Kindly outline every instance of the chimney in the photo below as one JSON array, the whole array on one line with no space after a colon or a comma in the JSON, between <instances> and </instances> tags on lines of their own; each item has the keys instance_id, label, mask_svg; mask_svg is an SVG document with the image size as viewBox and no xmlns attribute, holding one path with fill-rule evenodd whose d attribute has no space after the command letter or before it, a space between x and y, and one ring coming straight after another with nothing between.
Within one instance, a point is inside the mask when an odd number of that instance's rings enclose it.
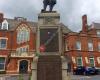
<instances>
[{"instance_id":1,"label":"chimney","mask_svg":"<svg viewBox=\"0 0 100 80\"><path fill-rule=\"evenodd\" d=\"M87 15L83 15L82 18L82 32L87 32Z\"/></svg>"},{"instance_id":2,"label":"chimney","mask_svg":"<svg viewBox=\"0 0 100 80\"><path fill-rule=\"evenodd\" d=\"M0 13L0 23L4 22L3 21L4 16L3 13Z\"/></svg>"}]
</instances>

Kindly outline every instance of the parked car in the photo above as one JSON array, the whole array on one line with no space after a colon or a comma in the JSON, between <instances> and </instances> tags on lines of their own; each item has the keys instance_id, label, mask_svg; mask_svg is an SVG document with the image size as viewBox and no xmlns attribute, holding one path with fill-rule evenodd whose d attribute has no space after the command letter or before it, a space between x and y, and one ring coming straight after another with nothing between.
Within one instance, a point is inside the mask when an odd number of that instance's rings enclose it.
<instances>
[{"instance_id":1,"label":"parked car","mask_svg":"<svg viewBox=\"0 0 100 80\"><path fill-rule=\"evenodd\" d=\"M79 66L73 70L73 74L78 75L83 75L85 71L85 67L83 66Z\"/></svg>"},{"instance_id":2,"label":"parked car","mask_svg":"<svg viewBox=\"0 0 100 80\"><path fill-rule=\"evenodd\" d=\"M97 74L98 71L97 71L95 67L86 67L85 70L84 74L87 75L93 75Z\"/></svg>"},{"instance_id":3,"label":"parked car","mask_svg":"<svg viewBox=\"0 0 100 80\"><path fill-rule=\"evenodd\" d=\"M100 75L100 69L97 69L97 74Z\"/></svg>"},{"instance_id":4,"label":"parked car","mask_svg":"<svg viewBox=\"0 0 100 80\"><path fill-rule=\"evenodd\" d=\"M96 66L96 74L99 75L100 75L100 68L97 68Z\"/></svg>"}]
</instances>

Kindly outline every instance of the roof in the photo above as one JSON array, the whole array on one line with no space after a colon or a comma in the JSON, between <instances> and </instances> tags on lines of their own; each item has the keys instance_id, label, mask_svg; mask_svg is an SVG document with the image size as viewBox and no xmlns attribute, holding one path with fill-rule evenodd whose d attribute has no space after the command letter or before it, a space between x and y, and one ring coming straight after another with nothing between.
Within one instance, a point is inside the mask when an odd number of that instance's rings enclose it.
<instances>
[{"instance_id":1,"label":"roof","mask_svg":"<svg viewBox=\"0 0 100 80\"><path fill-rule=\"evenodd\" d=\"M8 23L9 29L8 31L14 31L21 22L25 22L29 27L30 25L31 30L34 32L36 32L36 28L38 25L38 23L36 22L29 21L25 20L25 21L15 19L11 19L5 18L6 19ZM67 33L72 32L69 28L62 23L59 24L62 28L63 33ZM1 30L1 25L0 28Z\"/></svg>"},{"instance_id":2,"label":"roof","mask_svg":"<svg viewBox=\"0 0 100 80\"><path fill-rule=\"evenodd\" d=\"M22 20L8 19L8 18L5 18L7 21L8 22L8 26L9 26L9 31L12 31L16 29L17 26L22 22L25 22L28 26L30 26L30 28L32 28L32 31L34 27L36 27L37 26L37 23L36 22L31 22L31 21L21 21ZM0 27L1 27L1 26ZM1 29L1 28L0 28Z\"/></svg>"},{"instance_id":3,"label":"roof","mask_svg":"<svg viewBox=\"0 0 100 80\"><path fill-rule=\"evenodd\" d=\"M90 29L94 29L92 28L96 29L100 29L100 23L96 23L94 22L91 24L92 25L87 28Z\"/></svg>"},{"instance_id":4,"label":"roof","mask_svg":"<svg viewBox=\"0 0 100 80\"><path fill-rule=\"evenodd\" d=\"M71 32L72 32L69 28L62 23L60 23L60 25L62 28L62 32L65 34Z\"/></svg>"}]
</instances>

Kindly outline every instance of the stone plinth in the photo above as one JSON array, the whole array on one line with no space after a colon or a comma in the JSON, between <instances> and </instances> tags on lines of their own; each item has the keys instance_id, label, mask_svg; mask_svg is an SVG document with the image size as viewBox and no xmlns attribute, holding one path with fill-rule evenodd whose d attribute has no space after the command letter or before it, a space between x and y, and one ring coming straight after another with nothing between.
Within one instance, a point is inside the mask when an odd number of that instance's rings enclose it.
<instances>
[{"instance_id":1,"label":"stone plinth","mask_svg":"<svg viewBox=\"0 0 100 80\"><path fill-rule=\"evenodd\" d=\"M59 24L60 16L57 12L48 12L44 13L40 13L38 16L38 22L39 26L47 26L47 25L51 26L55 26L56 25L57 26Z\"/></svg>"}]
</instances>

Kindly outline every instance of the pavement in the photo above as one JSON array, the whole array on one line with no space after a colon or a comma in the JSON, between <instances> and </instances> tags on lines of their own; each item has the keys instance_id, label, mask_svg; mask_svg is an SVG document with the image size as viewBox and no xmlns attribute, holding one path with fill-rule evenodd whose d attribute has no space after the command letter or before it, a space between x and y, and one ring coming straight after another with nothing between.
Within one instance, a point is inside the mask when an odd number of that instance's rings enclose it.
<instances>
[{"instance_id":1,"label":"pavement","mask_svg":"<svg viewBox=\"0 0 100 80\"><path fill-rule=\"evenodd\" d=\"M0 75L0 80L19 80L19 78L23 80L29 80L29 74L21 74L23 75L16 74L12 74L10 75Z\"/></svg>"},{"instance_id":2,"label":"pavement","mask_svg":"<svg viewBox=\"0 0 100 80\"><path fill-rule=\"evenodd\" d=\"M69 74L70 79L66 79L69 80L100 80L100 75L93 75L89 76L79 75L75 75ZM15 75L0 75L0 80L19 80L19 76L20 75L15 74L17 75L13 74ZM24 74L20 76L20 78L23 78L23 80L29 80L29 75L28 74Z\"/></svg>"}]
</instances>

